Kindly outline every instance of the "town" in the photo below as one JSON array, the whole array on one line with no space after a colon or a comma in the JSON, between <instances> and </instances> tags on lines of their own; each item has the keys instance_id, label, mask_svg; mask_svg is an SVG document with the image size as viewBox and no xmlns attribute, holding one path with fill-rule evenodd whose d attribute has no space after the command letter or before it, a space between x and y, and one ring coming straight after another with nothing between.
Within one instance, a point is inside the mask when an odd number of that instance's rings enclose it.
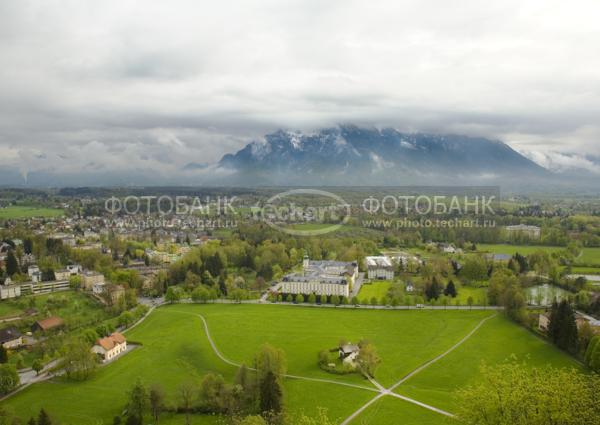
<instances>
[{"instance_id":1,"label":"town","mask_svg":"<svg viewBox=\"0 0 600 425\"><path fill-rule=\"evenodd\" d=\"M343 375L359 375L378 386L394 384L385 377L402 367L388 351L396 344L360 325L362 331L337 329L335 321L376 323L380 320L416 320L429 326L441 319L449 329L443 333L450 343L462 320L473 320L481 326L506 328L506 338L522 338L520 349L508 347L507 354L535 355L561 367L583 363L592 370L598 370L600 323L600 248L546 241L570 230L551 226L553 210L529 212L528 224L506 224L500 231L487 229L427 238L422 229L409 236L405 230L361 229L353 221L331 235L301 238L275 230L242 211L234 217L239 227L202 229L171 225L148 229L120 225L147 216L120 216L92 205L102 205L104 198L56 196L55 204L32 208L10 200L0 211L2 221L0 255L0 293L3 405L14 406L18 415L24 402L33 410L69 423L71 417L52 401L34 395L50 382L60 382L65 401L87 394L85 383L109 378L111 369L122 363L137 371L137 363L161 354L152 351L154 333L163 330L174 345L187 344L171 326L177 326L179 314L202 318L207 337L218 356L235 355L227 341L243 340L258 356L287 355L291 374L314 363L316 369L304 372L307 379L338 381ZM159 381L145 383L163 395L161 416L174 420L182 415L202 420L205 409L224 417L261 412L236 398L234 411L219 407L182 407L172 384L156 389ZM263 331L277 336L279 327L294 326L295 337L332 326L333 338L324 334L303 347L301 357L288 352L286 339L268 338L269 345L261 347L256 327L264 320L278 326ZM127 390L114 394L123 401L94 410L92 416L126 420L133 415L118 408L126 403ZM441 409L447 417L456 415L458 407L425 400L429 413ZM237 362L222 357L248 375L254 366L250 352ZM324 401L322 420L336 419L343 411ZM599 224L589 215L588 227L577 236L592 238ZM203 340L199 324L189 323L197 340ZM260 405L262 396L249 388L248 396ZM135 380L128 384L138 391L151 391ZM522 209L510 213L513 221L523 221ZM83 382L82 394L70 391L74 382ZM223 322L222 314L233 314L232 322ZM297 320L310 324L306 330L297 327ZM413 358L409 364L424 357L417 351ZM331 322L329 326L316 325L315 320ZM533 334L548 341L540 346ZM211 372L229 375L218 367ZM27 202L39 202L34 195ZM167 216L160 221L174 222Z\"/></svg>"}]
</instances>

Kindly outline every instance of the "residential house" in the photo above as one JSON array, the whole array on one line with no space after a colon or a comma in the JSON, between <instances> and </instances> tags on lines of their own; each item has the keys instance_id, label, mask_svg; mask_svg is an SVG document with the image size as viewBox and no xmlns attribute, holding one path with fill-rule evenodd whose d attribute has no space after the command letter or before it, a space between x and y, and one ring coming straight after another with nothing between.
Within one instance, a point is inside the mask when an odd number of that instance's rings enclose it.
<instances>
[{"instance_id":1,"label":"residential house","mask_svg":"<svg viewBox=\"0 0 600 425\"><path fill-rule=\"evenodd\" d=\"M94 284L100 283L104 283L105 279L103 274L93 271L85 271L81 276L81 283L83 288L92 291Z\"/></svg>"},{"instance_id":2,"label":"residential house","mask_svg":"<svg viewBox=\"0 0 600 425\"><path fill-rule=\"evenodd\" d=\"M105 362L110 360L125 352L127 349L127 344L126 339L121 333L115 332L110 335L106 337L97 340L95 344L92 348L92 352L99 355L102 359Z\"/></svg>"},{"instance_id":3,"label":"residential house","mask_svg":"<svg viewBox=\"0 0 600 425\"><path fill-rule=\"evenodd\" d=\"M347 343L339 347L339 357L342 362L346 364L354 364L354 363L360 352L359 346L351 343Z\"/></svg>"},{"instance_id":4,"label":"residential house","mask_svg":"<svg viewBox=\"0 0 600 425\"><path fill-rule=\"evenodd\" d=\"M78 264L73 264L71 265L67 265L67 269L71 274L72 275L78 275L82 270L81 266Z\"/></svg>"},{"instance_id":5,"label":"residential house","mask_svg":"<svg viewBox=\"0 0 600 425\"><path fill-rule=\"evenodd\" d=\"M21 284L13 283L10 277L5 279L2 285L0 285L0 299L7 299L16 298L21 296Z\"/></svg>"},{"instance_id":6,"label":"residential house","mask_svg":"<svg viewBox=\"0 0 600 425\"><path fill-rule=\"evenodd\" d=\"M28 268L28 272L27 272L29 277L32 282L41 282L42 280L42 274L38 266L36 265L30 265Z\"/></svg>"},{"instance_id":7,"label":"residential house","mask_svg":"<svg viewBox=\"0 0 600 425\"><path fill-rule=\"evenodd\" d=\"M99 295L105 292L105 288L106 284L105 282L97 282L99 283L95 283L92 288L92 292L97 295Z\"/></svg>"},{"instance_id":8,"label":"residential house","mask_svg":"<svg viewBox=\"0 0 600 425\"><path fill-rule=\"evenodd\" d=\"M55 280L60 281L69 280L71 276L71 272L67 269L60 269L62 270L58 270L54 271Z\"/></svg>"},{"instance_id":9,"label":"residential house","mask_svg":"<svg viewBox=\"0 0 600 425\"><path fill-rule=\"evenodd\" d=\"M39 331L44 332L61 328L65 324L62 318L55 316L46 319L40 320L34 323L31 328L33 332Z\"/></svg>"},{"instance_id":10,"label":"residential house","mask_svg":"<svg viewBox=\"0 0 600 425\"><path fill-rule=\"evenodd\" d=\"M539 315L538 322L538 329L543 332L547 332L549 327L550 321L550 313L546 312Z\"/></svg>"},{"instance_id":11,"label":"residential house","mask_svg":"<svg viewBox=\"0 0 600 425\"><path fill-rule=\"evenodd\" d=\"M104 289L108 296L111 304L113 305L118 303L120 299L124 297L125 295L125 290L123 286L121 285L108 284L104 286Z\"/></svg>"},{"instance_id":12,"label":"residential house","mask_svg":"<svg viewBox=\"0 0 600 425\"><path fill-rule=\"evenodd\" d=\"M390 258L386 256L367 256L365 260L367 267L367 277L370 279L379 279L392 280L394 277L394 267L392 262Z\"/></svg>"},{"instance_id":13,"label":"residential house","mask_svg":"<svg viewBox=\"0 0 600 425\"><path fill-rule=\"evenodd\" d=\"M12 349L20 347L23 344L22 335L17 328L13 327L7 327L9 328L0 329L0 344L6 349Z\"/></svg>"}]
</instances>

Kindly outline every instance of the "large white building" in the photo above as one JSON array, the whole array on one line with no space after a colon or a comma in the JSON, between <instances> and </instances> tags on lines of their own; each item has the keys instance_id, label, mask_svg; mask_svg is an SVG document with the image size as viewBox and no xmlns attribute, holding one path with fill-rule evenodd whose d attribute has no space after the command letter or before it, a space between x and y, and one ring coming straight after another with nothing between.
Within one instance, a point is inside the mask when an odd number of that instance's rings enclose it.
<instances>
[{"instance_id":1,"label":"large white building","mask_svg":"<svg viewBox=\"0 0 600 425\"><path fill-rule=\"evenodd\" d=\"M517 225L506 226L506 230L509 235L525 235L532 239L539 239L541 235L541 228L537 226L521 224Z\"/></svg>"},{"instance_id":2,"label":"large white building","mask_svg":"<svg viewBox=\"0 0 600 425\"><path fill-rule=\"evenodd\" d=\"M367 268L367 277L370 279L379 279L392 280L394 277L394 266L390 258L386 256L367 256L365 260Z\"/></svg>"},{"instance_id":3,"label":"large white building","mask_svg":"<svg viewBox=\"0 0 600 425\"><path fill-rule=\"evenodd\" d=\"M358 266L356 262L326 261L312 261L305 257L303 264L303 271L299 273L288 274L282 279L280 291L287 294L307 294L324 295L328 296L335 295L349 297L350 292L355 280L358 276Z\"/></svg>"}]
</instances>

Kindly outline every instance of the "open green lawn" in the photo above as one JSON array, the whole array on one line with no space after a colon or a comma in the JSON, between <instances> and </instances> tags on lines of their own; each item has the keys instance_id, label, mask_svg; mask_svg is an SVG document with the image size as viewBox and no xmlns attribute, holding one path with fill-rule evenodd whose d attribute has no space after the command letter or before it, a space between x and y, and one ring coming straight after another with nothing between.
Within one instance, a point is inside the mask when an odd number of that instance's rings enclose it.
<instances>
[{"instance_id":1,"label":"open green lawn","mask_svg":"<svg viewBox=\"0 0 600 425\"><path fill-rule=\"evenodd\" d=\"M522 255L528 255L540 250L551 252L555 252L560 251L565 249L564 247L556 246L547 246L525 245L497 244L477 244L477 251L492 253L497 254L504 254L513 255L518 252Z\"/></svg>"},{"instance_id":2,"label":"open green lawn","mask_svg":"<svg viewBox=\"0 0 600 425\"><path fill-rule=\"evenodd\" d=\"M576 266L571 268L571 273L574 274L589 274L591 275L600 274L600 267L578 267Z\"/></svg>"},{"instance_id":3,"label":"open green lawn","mask_svg":"<svg viewBox=\"0 0 600 425\"><path fill-rule=\"evenodd\" d=\"M10 317L19 316L23 311L17 304L8 300L2 300L0 303L0 319Z\"/></svg>"},{"instance_id":4,"label":"open green lawn","mask_svg":"<svg viewBox=\"0 0 600 425\"><path fill-rule=\"evenodd\" d=\"M575 262L588 265L592 265L591 264L600 266L600 248L583 248L582 253L580 257L576 258Z\"/></svg>"},{"instance_id":5,"label":"open green lawn","mask_svg":"<svg viewBox=\"0 0 600 425\"><path fill-rule=\"evenodd\" d=\"M399 399L388 397L383 397L370 406L352 422L353 424L360 425L434 425L457 425L458 422L437 413L432 412L414 404Z\"/></svg>"},{"instance_id":6,"label":"open green lawn","mask_svg":"<svg viewBox=\"0 0 600 425\"><path fill-rule=\"evenodd\" d=\"M17 219L21 218L42 217L58 217L64 215L64 210L60 209L28 206L8 206L10 207L0 208L0 219Z\"/></svg>"},{"instance_id":7,"label":"open green lawn","mask_svg":"<svg viewBox=\"0 0 600 425\"><path fill-rule=\"evenodd\" d=\"M372 280L371 283L363 284L359 292L358 297L360 301L365 300L365 299L369 300L374 297L379 301L388 294L388 290L392 284L390 281L386 281Z\"/></svg>"},{"instance_id":8,"label":"open green lawn","mask_svg":"<svg viewBox=\"0 0 600 425\"><path fill-rule=\"evenodd\" d=\"M178 384L187 379L199 377L209 371L220 373L230 381L237 369L225 363L216 356L206 337L199 314L206 318L213 339L222 354L234 362L251 363L255 353L265 341L285 350L290 374L367 386L372 386L359 375L330 375L317 367L317 355L320 349L336 347L340 337L353 341L366 337L374 343L382 359L376 378L383 386L389 386L420 365L444 352L471 331L484 318L495 313L488 311L372 310L299 307L272 305L196 305L180 304L159 308L137 327L127 333L128 340L140 342L144 345L98 371L91 380L79 383L67 382L60 379L32 386L1 403L24 417L43 406L66 424L111 424L113 417L122 410L127 391L138 376L146 383L161 382L166 389L172 403ZM570 364L568 358L526 331L500 317L487 322L469 342L448 357L453 359L450 365L440 361L413 378L400 388L401 392L413 391L426 402L438 403L441 408L451 408L446 401L451 391L477 377L477 366L483 358L489 362L501 361L513 352L524 355L530 352L532 363ZM286 379L287 404L291 413L302 412L313 416L319 406L327 408L329 416L338 423L377 394L370 391L330 383ZM444 423L443 417L407 402L387 396L367 409L354 423L359 424L425 424ZM165 424L184 424L183 416L173 415L160 420ZM215 424L215 417L195 416L193 424Z\"/></svg>"},{"instance_id":9,"label":"open green lawn","mask_svg":"<svg viewBox=\"0 0 600 425\"><path fill-rule=\"evenodd\" d=\"M468 298L471 297L473 298L473 305L484 305L487 295L487 288L483 287L474 287L462 285L457 288L457 297L452 301L453 305L457 299L460 303L460 305L468 305Z\"/></svg>"},{"instance_id":10,"label":"open green lawn","mask_svg":"<svg viewBox=\"0 0 600 425\"><path fill-rule=\"evenodd\" d=\"M453 390L476 382L480 374L479 368L483 361L489 365L497 364L507 360L514 356L520 361L524 361L532 365L544 365L548 364L558 367L574 367L581 370L580 365L573 359L541 339L535 336L525 329L516 326L503 316L499 315L484 324L474 336L446 357L437 362L396 389L397 393L404 395L446 410L452 412L454 408Z\"/></svg>"}]
</instances>

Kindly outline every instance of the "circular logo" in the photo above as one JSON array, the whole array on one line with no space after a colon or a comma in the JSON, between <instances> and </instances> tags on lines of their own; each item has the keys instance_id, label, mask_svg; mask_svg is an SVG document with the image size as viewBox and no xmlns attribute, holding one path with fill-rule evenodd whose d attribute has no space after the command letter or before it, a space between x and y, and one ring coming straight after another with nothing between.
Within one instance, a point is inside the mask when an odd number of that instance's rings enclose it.
<instances>
[{"instance_id":1,"label":"circular logo","mask_svg":"<svg viewBox=\"0 0 600 425\"><path fill-rule=\"evenodd\" d=\"M293 189L273 196L266 201L264 206L258 209L262 220L272 228L296 236L311 236L320 235L335 231L348 222L351 212L351 207L344 199L333 193L315 189Z\"/></svg>"}]
</instances>

